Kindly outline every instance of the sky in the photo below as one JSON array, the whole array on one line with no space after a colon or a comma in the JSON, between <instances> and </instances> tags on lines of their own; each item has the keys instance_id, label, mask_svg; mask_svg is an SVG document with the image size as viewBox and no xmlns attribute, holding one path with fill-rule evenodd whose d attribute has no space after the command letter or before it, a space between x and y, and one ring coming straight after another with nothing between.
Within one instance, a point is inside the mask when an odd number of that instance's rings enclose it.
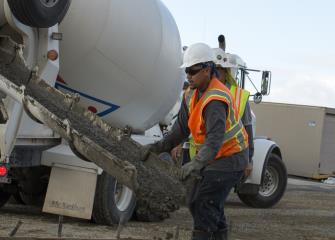
<instances>
[{"instance_id":1,"label":"sky","mask_svg":"<svg viewBox=\"0 0 335 240\"><path fill-rule=\"evenodd\" d=\"M217 37L220 33L226 36L226 52L237 54L243 58L249 68L272 71L272 82L270 95L263 98L266 102L278 102L298 104L331 107L335 108L335 46L335 1L331 0L279 0L233 0L229 1L223 0L162 0L172 14L178 26L183 47L198 42L203 42L213 47L217 47Z\"/></svg>"}]
</instances>

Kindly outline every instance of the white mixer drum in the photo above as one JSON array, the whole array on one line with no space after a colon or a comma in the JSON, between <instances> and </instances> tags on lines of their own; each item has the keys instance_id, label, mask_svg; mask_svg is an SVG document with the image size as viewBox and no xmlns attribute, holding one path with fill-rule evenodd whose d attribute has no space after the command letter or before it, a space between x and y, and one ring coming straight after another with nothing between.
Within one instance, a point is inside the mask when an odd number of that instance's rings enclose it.
<instances>
[{"instance_id":1,"label":"white mixer drum","mask_svg":"<svg viewBox=\"0 0 335 240\"><path fill-rule=\"evenodd\" d=\"M179 32L175 22L167 8L158 0L73 0L67 15L61 24L60 30L64 35L61 44L61 50L60 54L61 66L60 77L57 82L56 87L64 91L76 92L81 94L81 101L105 120L119 127L129 126L138 131L146 130L165 117L179 97L185 77L179 66L181 65L181 46Z\"/></svg>"}]
</instances>

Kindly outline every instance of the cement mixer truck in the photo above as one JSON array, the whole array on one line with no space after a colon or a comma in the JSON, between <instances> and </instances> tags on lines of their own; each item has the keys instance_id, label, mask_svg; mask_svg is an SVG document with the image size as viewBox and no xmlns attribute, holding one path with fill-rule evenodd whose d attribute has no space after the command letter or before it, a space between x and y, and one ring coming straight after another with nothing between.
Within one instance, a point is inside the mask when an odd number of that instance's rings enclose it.
<instances>
[{"instance_id":1,"label":"cement mixer truck","mask_svg":"<svg viewBox=\"0 0 335 240\"><path fill-rule=\"evenodd\" d=\"M147 161L143 164L139 160L141 145L151 143L162 138L164 125L171 120L179 100L185 76L180 66L182 53L179 32L173 17L165 6L158 0L124 1L56 0L0 0L0 148L1 152L0 177L0 206L4 205L11 196L23 204L43 204L43 211L60 215L89 219L102 224L112 224L128 221L133 215L142 220L151 221L165 219L171 211L178 209L179 203L174 198L180 197L179 182L164 171L173 172L174 168L161 161ZM270 207L279 201L285 190L286 182L286 172L282 170L280 149L275 143L267 139L255 139L254 169L252 174L237 190L241 200L252 207ZM265 78L263 86L269 81ZM240 73L245 75L245 69Z\"/></svg>"}]
</instances>

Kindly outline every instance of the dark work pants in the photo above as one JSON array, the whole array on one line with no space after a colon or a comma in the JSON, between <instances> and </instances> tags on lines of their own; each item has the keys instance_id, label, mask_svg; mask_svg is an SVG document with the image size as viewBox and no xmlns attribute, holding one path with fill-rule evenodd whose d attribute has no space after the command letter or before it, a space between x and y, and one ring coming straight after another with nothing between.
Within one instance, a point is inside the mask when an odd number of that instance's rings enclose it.
<instances>
[{"instance_id":1,"label":"dark work pants","mask_svg":"<svg viewBox=\"0 0 335 240\"><path fill-rule=\"evenodd\" d=\"M194 230L197 230L214 233L223 230L227 229L227 226L224 211L224 204L227 197L232 188L237 184L243 175L243 171L234 172L212 171L205 171L201 173L202 177L194 181L194 185L189 193L188 200L188 205L194 221Z\"/></svg>"}]
</instances>

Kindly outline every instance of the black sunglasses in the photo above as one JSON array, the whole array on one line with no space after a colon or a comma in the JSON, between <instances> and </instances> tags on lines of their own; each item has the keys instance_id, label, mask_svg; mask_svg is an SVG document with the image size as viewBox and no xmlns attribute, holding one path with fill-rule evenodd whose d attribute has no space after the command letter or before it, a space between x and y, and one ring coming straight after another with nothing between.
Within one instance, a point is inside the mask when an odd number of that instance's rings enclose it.
<instances>
[{"instance_id":1,"label":"black sunglasses","mask_svg":"<svg viewBox=\"0 0 335 240\"><path fill-rule=\"evenodd\" d=\"M196 74L206 67L206 65L202 64L201 65L197 65L189 67L186 67L185 69L185 73L192 76Z\"/></svg>"}]
</instances>

